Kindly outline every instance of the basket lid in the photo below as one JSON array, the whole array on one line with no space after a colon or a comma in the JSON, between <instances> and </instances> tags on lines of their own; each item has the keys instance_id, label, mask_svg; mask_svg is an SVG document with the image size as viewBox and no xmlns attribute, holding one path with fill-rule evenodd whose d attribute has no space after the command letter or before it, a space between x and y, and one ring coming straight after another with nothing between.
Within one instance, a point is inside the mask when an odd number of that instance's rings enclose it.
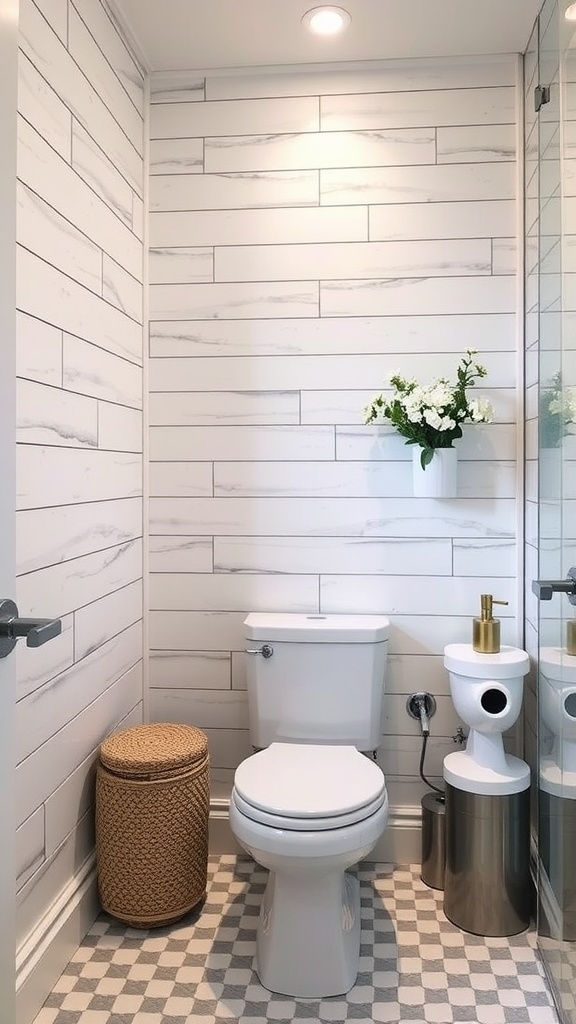
<instances>
[{"instance_id":1,"label":"basket lid","mask_svg":"<svg viewBox=\"0 0 576 1024\"><path fill-rule=\"evenodd\" d=\"M104 766L114 772L136 777L157 771L167 772L189 766L206 757L208 744L206 735L199 728L175 723L153 723L136 725L112 734L100 746L100 760Z\"/></svg>"}]
</instances>

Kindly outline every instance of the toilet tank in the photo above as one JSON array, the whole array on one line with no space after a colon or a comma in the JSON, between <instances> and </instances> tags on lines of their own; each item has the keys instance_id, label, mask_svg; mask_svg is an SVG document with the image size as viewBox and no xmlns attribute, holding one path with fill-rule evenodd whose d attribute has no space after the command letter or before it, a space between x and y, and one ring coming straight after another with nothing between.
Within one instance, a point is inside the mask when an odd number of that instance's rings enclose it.
<instances>
[{"instance_id":1,"label":"toilet tank","mask_svg":"<svg viewBox=\"0 0 576 1024\"><path fill-rule=\"evenodd\" d=\"M380 742L389 624L387 617L374 615L323 615L250 613L244 622L247 654L247 682L251 743L260 749L275 741L355 745L361 751L376 750ZM269 658L258 652L268 647L272 652Z\"/></svg>"}]
</instances>

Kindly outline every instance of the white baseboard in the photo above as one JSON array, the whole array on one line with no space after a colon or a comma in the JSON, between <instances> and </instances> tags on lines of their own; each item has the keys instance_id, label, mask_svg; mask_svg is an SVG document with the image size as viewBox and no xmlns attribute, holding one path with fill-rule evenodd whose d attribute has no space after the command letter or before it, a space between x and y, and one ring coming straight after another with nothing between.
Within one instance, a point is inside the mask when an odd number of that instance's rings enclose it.
<instances>
[{"instance_id":1,"label":"white baseboard","mask_svg":"<svg viewBox=\"0 0 576 1024\"><path fill-rule=\"evenodd\" d=\"M421 807L417 806L398 807L391 809L386 830L369 857L371 861L391 863L401 865L420 863L421 857ZM229 799L220 799L211 801L209 825L209 847L211 855L236 855L243 852L232 833L229 822Z\"/></svg>"},{"instance_id":2,"label":"white baseboard","mask_svg":"<svg viewBox=\"0 0 576 1024\"><path fill-rule=\"evenodd\" d=\"M95 855L89 859L18 949L16 959L16 1000L18 1024L30 1024L38 1013L62 972L79 946L100 911L97 892L95 860Z\"/></svg>"}]
</instances>

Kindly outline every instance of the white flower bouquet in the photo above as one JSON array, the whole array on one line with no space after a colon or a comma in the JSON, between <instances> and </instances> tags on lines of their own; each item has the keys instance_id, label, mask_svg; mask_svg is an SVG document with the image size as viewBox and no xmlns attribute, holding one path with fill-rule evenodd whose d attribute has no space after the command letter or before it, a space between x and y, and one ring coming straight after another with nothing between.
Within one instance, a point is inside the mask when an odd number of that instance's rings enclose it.
<instances>
[{"instance_id":1,"label":"white flower bouquet","mask_svg":"<svg viewBox=\"0 0 576 1024\"><path fill-rule=\"evenodd\" d=\"M486 400L468 398L467 390L475 385L476 380L486 376L486 369L474 360L475 350L468 349L457 368L457 380L454 384L445 378L437 378L425 387L413 379L409 381L398 374L391 375L390 382L394 390L391 398L387 399L383 394L377 395L364 411L366 424L389 421L406 440L407 445L415 444L421 447L420 463L423 469L432 461L436 449L453 447L453 442L462 436L462 424L467 423L491 422L493 415L492 405Z\"/></svg>"}]
</instances>

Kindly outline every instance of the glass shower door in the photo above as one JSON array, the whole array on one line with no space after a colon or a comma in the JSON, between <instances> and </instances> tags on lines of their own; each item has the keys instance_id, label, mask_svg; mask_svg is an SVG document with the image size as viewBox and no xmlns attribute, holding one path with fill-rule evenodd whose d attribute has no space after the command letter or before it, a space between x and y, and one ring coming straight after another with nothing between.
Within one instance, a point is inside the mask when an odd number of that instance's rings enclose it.
<instances>
[{"instance_id":1,"label":"glass shower door","mask_svg":"<svg viewBox=\"0 0 576 1024\"><path fill-rule=\"evenodd\" d=\"M538 580L555 582L553 589L540 586L538 606L538 858L539 862L538 907L538 942L549 978L555 992L558 1008L566 1024L576 1024L575 984L576 972L576 627L569 574L576 563L576 261L576 26L564 20L565 4L547 0L539 18L539 83L550 87L550 100L540 109L538 153L539 181L539 223L538 480Z\"/></svg>"}]
</instances>

